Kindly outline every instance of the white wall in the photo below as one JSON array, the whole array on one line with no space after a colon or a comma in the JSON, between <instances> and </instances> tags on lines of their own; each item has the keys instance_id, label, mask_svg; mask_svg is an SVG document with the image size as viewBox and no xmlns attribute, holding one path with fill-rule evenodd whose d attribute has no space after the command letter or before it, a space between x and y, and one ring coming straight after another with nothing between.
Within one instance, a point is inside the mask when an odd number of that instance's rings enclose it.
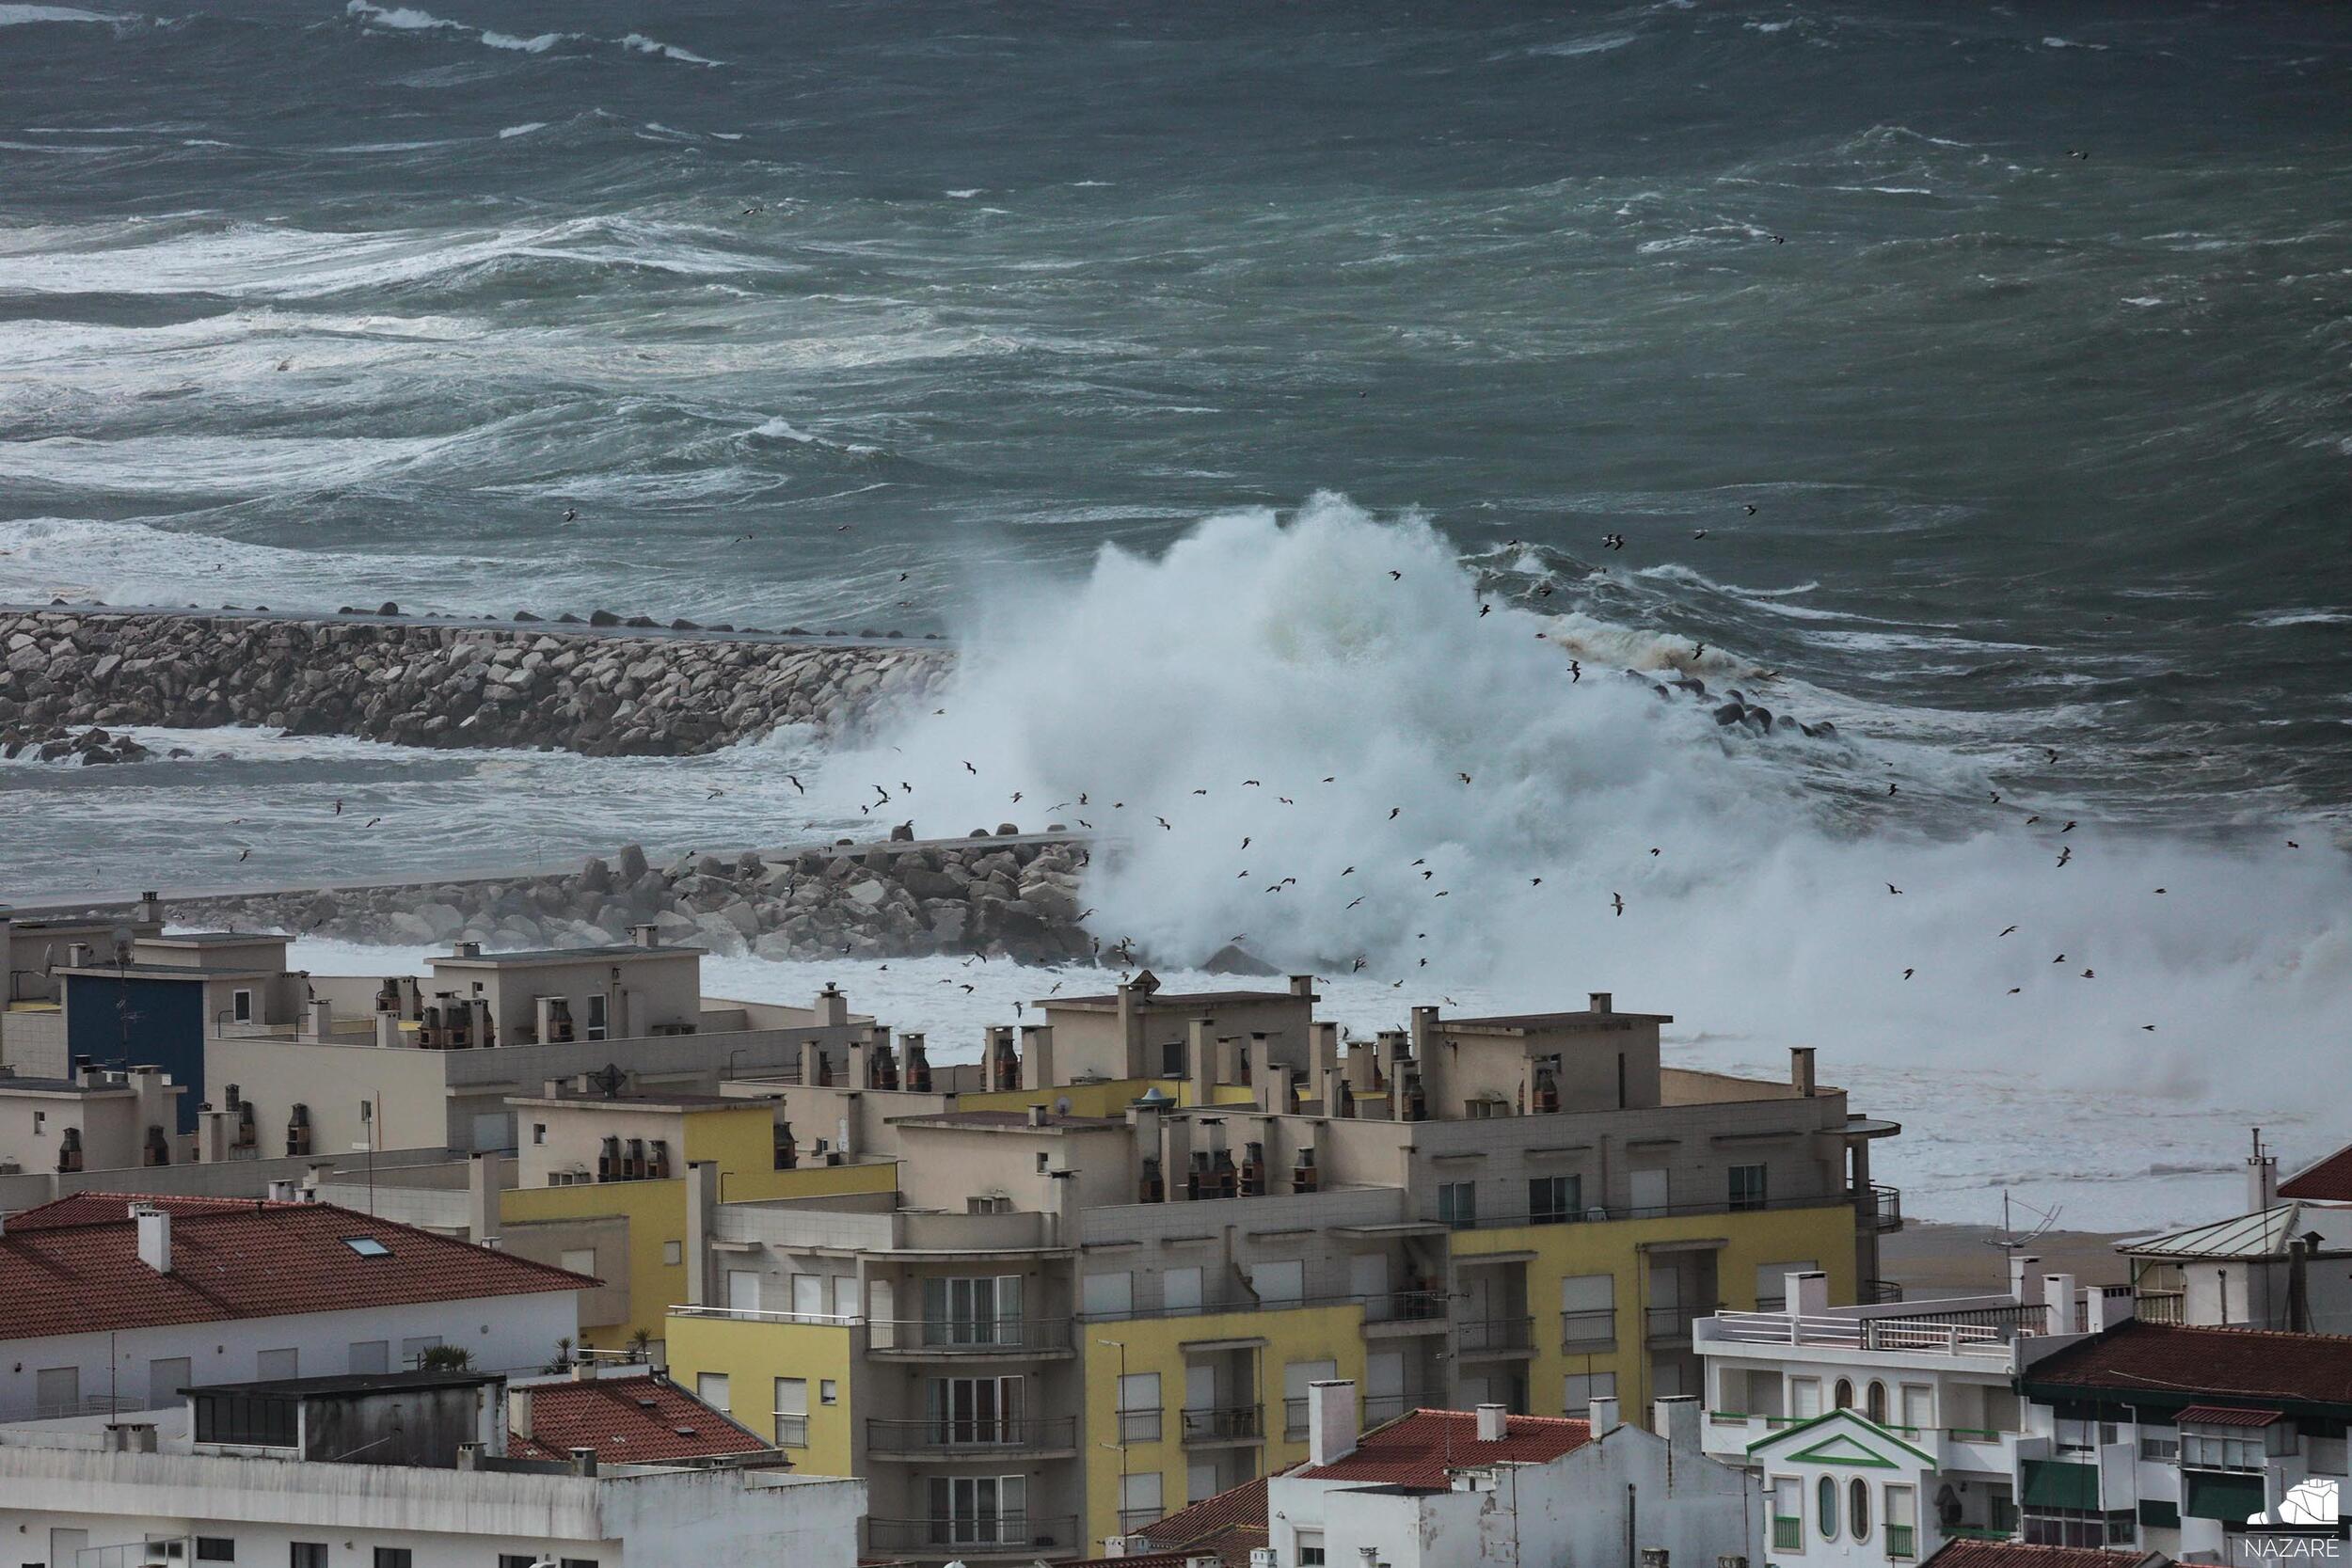
<instances>
[{"instance_id":1,"label":"white wall","mask_svg":"<svg viewBox=\"0 0 2352 1568\"><path fill-rule=\"evenodd\" d=\"M388 1340L390 1367L400 1370L403 1339L430 1337L470 1351L477 1370L538 1369L553 1354L557 1338L578 1336L577 1293L559 1291L141 1328L118 1332L0 1340L0 1420L26 1420L37 1416L38 1370L71 1366L80 1368L79 1394L85 1401L113 1395L147 1406L151 1360L186 1356L196 1385L249 1381L258 1377L257 1355L264 1350L297 1349L297 1375L333 1375L350 1371L350 1346L358 1341Z\"/></svg>"}]
</instances>

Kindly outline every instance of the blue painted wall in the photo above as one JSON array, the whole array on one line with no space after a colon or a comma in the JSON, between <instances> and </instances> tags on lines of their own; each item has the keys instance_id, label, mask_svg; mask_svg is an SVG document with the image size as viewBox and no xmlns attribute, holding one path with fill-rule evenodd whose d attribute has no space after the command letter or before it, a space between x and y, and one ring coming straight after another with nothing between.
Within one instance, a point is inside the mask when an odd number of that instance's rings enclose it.
<instances>
[{"instance_id":1,"label":"blue painted wall","mask_svg":"<svg viewBox=\"0 0 2352 1568\"><path fill-rule=\"evenodd\" d=\"M205 1101L203 986L200 978L185 981L131 977L64 975L69 1056L90 1058L96 1065L119 1068L152 1063L169 1074L174 1083L190 1086L178 1101L178 1132L194 1132L199 1104ZM127 1053L119 1003L126 1001L130 1013Z\"/></svg>"}]
</instances>

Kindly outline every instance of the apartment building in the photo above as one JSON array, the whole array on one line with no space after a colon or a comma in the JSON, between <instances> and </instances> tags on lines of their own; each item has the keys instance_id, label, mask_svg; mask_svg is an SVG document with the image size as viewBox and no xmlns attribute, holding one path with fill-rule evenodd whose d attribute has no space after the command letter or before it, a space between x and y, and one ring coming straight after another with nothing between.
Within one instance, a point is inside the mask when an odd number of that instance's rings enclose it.
<instances>
[{"instance_id":1,"label":"apartment building","mask_svg":"<svg viewBox=\"0 0 2352 1568\"><path fill-rule=\"evenodd\" d=\"M1922 1560L1952 1540L2008 1539L2018 1528L2020 1449L2029 1430L2014 1385L2021 1367L2128 1318L2132 1303L2125 1289L2077 1288L2070 1275L2038 1274L2038 1259L2017 1257L2007 1294L1835 1307L1820 1274L1791 1275L1776 1310L1720 1313L1697 1324L1697 1346L1708 1374L1707 1452L1756 1474L1770 1501L1772 1560L1825 1568Z\"/></svg>"},{"instance_id":2,"label":"apartment building","mask_svg":"<svg viewBox=\"0 0 2352 1568\"><path fill-rule=\"evenodd\" d=\"M177 1103L187 1091L151 1063L126 1069L79 1066L68 1076L51 1078L23 1073L0 1064L0 1174L21 1174L27 1170L71 1175L81 1171L170 1165L186 1149L172 1133L178 1123Z\"/></svg>"},{"instance_id":3,"label":"apartment building","mask_svg":"<svg viewBox=\"0 0 2352 1568\"><path fill-rule=\"evenodd\" d=\"M1854 1117L1800 1051L1784 1084L1663 1069L1657 1015L1618 1013L1605 994L1579 1012L1462 1020L1417 1007L1410 1027L1356 1042L1311 1017L1311 989L1170 996L1147 974L1110 996L1041 1000L1041 1024L992 1032L980 1064L916 1072L920 1039L811 1046L797 1068L723 1088L776 1100L780 1147L807 1161L897 1160L897 1190L844 1199L711 1204L711 1259L665 1334L679 1376L783 1444L805 1435L811 1465L870 1478L869 1554L920 1557L1066 1556L1306 1456L1311 1384L1349 1380L1375 1422L1420 1405L1494 1403L1520 1413L1581 1414L1593 1400L1698 1390L1692 1323L1720 1307L1771 1301L1790 1271L1823 1274L1840 1300L1875 1280L1876 1238L1900 1219L1895 1196L1868 1180L1868 1145L1900 1129Z\"/></svg>"},{"instance_id":4,"label":"apartment building","mask_svg":"<svg viewBox=\"0 0 2352 1568\"><path fill-rule=\"evenodd\" d=\"M27 918L0 904L0 961L7 973L0 979L0 1062L29 1077L65 1078L70 1074L70 1065L56 969L77 952L112 957L117 942L159 935L163 928L162 910L152 892L119 917Z\"/></svg>"},{"instance_id":5,"label":"apartment building","mask_svg":"<svg viewBox=\"0 0 2352 1568\"><path fill-rule=\"evenodd\" d=\"M2298 1332L2352 1333L2352 1159L2341 1150L2283 1183L2277 1181L2276 1160L2262 1148L2258 1132L2248 1167L2247 1212L2120 1244L2138 1297L2137 1315L2145 1320L2207 1326L2239 1325Z\"/></svg>"}]
</instances>

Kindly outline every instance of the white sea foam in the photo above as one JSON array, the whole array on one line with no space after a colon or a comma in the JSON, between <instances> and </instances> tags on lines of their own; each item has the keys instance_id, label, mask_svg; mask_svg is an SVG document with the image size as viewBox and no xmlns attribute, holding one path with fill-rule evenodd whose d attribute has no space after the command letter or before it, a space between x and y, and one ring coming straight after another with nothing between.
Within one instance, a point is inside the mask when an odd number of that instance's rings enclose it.
<instances>
[{"instance_id":1,"label":"white sea foam","mask_svg":"<svg viewBox=\"0 0 2352 1568\"><path fill-rule=\"evenodd\" d=\"M1434 531L1416 521L1384 525L1325 497L1283 525L1263 512L1211 519L1152 561L1106 548L1084 582L1028 591L980 616L952 689L866 753L826 765L823 787L840 803L887 766L914 782L926 821L1002 818L1010 794L1126 836L1131 847L1097 865L1085 891L1099 936L1132 936L1162 962L1198 961L1237 934L1284 967L1348 967L1422 993L1477 985L1523 1006L1556 1005L1564 986L1611 989L1705 1030L1778 1046L1815 1040L1840 1057L1885 1069L2035 1064L2052 1088L2105 1092L2122 1075L2185 1106L2275 1072L2282 1100L2344 1108L2344 1085L2310 1079L2300 1044L2352 1009L2352 865L2311 831L2304 850L2218 848L2084 824L2064 869L2050 827L2027 830L2014 801L1966 821L1834 811L1800 769L1843 768L1855 797L1967 766L1932 748L1747 740L1594 665L1574 685L1536 618L1508 609L1481 620L1472 582ZM2225 1074L2205 1048L2217 1037L2241 1042Z\"/></svg>"},{"instance_id":2,"label":"white sea foam","mask_svg":"<svg viewBox=\"0 0 2352 1568\"><path fill-rule=\"evenodd\" d=\"M113 24L133 20L129 17L68 7L38 4L0 4L0 27L39 24Z\"/></svg>"},{"instance_id":3,"label":"white sea foam","mask_svg":"<svg viewBox=\"0 0 2352 1568\"><path fill-rule=\"evenodd\" d=\"M622 46L639 53L656 55L686 63L708 67L718 67L723 63L633 31L618 40Z\"/></svg>"},{"instance_id":4,"label":"white sea foam","mask_svg":"<svg viewBox=\"0 0 2352 1568\"><path fill-rule=\"evenodd\" d=\"M500 139L508 139L529 135L547 128L547 122L533 121L501 128L498 134Z\"/></svg>"},{"instance_id":5,"label":"white sea foam","mask_svg":"<svg viewBox=\"0 0 2352 1568\"><path fill-rule=\"evenodd\" d=\"M2110 45L2078 41L2057 36L2046 36L2041 40L2043 47L2055 50L2073 49L2104 52L2109 49Z\"/></svg>"},{"instance_id":6,"label":"white sea foam","mask_svg":"<svg viewBox=\"0 0 2352 1568\"><path fill-rule=\"evenodd\" d=\"M573 35L551 32L525 38L485 28L480 35L480 40L487 47L533 54L543 54Z\"/></svg>"},{"instance_id":7,"label":"white sea foam","mask_svg":"<svg viewBox=\"0 0 2352 1568\"><path fill-rule=\"evenodd\" d=\"M373 25L401 31L467 30L467 24L448 20L413 8L387 8L370 4L368 0L348 0L345 12Z\"/></svg>"},{"instance_id":8,"label":"white sea foam","mask_svg":"<svg viewBox=\"0 0 2352 1568\"><path fill-rule=\"evenodd\" d=\"M1533 48L1528 51L1532 55L1567 57L1578 57L1615 51L1636 41L1636 34L1622 32L1592 36Z\"/></svg>"}]
</instances>

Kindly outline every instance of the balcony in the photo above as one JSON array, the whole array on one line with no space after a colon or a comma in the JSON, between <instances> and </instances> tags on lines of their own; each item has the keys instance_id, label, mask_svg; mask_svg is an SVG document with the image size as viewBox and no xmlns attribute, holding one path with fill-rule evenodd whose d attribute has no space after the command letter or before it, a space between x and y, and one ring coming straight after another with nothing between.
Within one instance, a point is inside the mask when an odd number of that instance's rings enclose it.
<instances>
[{"instance_id":1,"label":"balcony","mask_svg":"<svg viewBox=\"0 0 2352 1568\"><path fill-rule=\"evenodd\" d=\"M1774 1515L1772 1522L1772 1546L1774 1550L1793 1552L1802 1550L1803 1524L1802 1518Z\"/></svg>"},{"instance_id":2,"label":"balcony","mask_svg":"<svg viewBox=\"0 0 2352 1568\"><path fill-rule=\"evenodd\" d=\"M1367 1430L1398 1418L1412 1407L1404 1394L1387 1394L1383 1395L1366 1395L1361 1401L1363 1428Z\"/></svg>"},{"instance_id":3,"label":"balcony","mask_svg":"<svg viewBox=\"0 0 2352 1568\"><path fill-rule=\"evenodd\" d=\"M2185 1291L2141 1291L2136 1297L2135 1313L2138 1321L2151 1323L2179 1325L2185 1323Z\"/></svg>"},{"instance_id":4,"label":"balcony","mask_svg":"<svg viewBox=\"0 0 2352 1568\"><path fill-rule=\"evenodd\" d=\"M1894 1561L1910 1561L1916 1558L1915 1527L1891 1524L1884 1528L1885 1553L1888 1560Z\"/></svg>"},{"instance_id":5,"label":"balcony","mask_svg":"<svg viewBox=\"0 0 2352 1568\"><path fill-rule=\"evenodd\" d=\"M908 1555L927 1557L969 1557L995 1554L1029 1557L1041 1550L1066 1550L1085 1545L1076 1517L1043 1518L1024 1513L982 1513L957 1517L912 1519L868 1518L866 1525L868 1553L879 1555Z\"/></svg>"},{"instance_id":6,"label":"balcony","mask_svg":"<svg viewBox=\"0 0 2352 1568\"><path fill-rule=\"evenodd\" d=\"M1532 1355L1534 1349L1533 1319L1528 1317L1466 1322L1457 1324L1456 1354L1463 1356L1495 1356Z\"/></svg>"},{"instance_id":7,"label":"balcony","mask_svg":"<svg viewBox=\"0 0 2352 1568\"><path fill-rule=\"evenodd\" d=\"M1074 1417L1029 1418L901 1419L872 1418L866 1423L868 1451L874 1455L920 1460L1076 1449Z\"/></svg>"},{"instance_id":8,"label":"balcony","mask_svg":"<svg viewBox=\"0 0 2352 1568\"><path fill-rule=\"evenodd\" d=\"M872 1321L869 1324L868 1354L882 1358L924 1359L974 1356L1034 1357L1065 1355L1073 1353L1073 1319L1006 1318L1002 1319L930 1319Z\"/></svg>"},{"instance_id":9,"label":"balcony","mask_svg":"<svg viewBox=\"0 0 2352 1568\"><path fill-rule=\"evenodd\" d=\"M1692 1325L1702 1313L1695 1307L1679 1306L1665 1306L1644 1308L1645 1341L1652 1346L1687 1341L1692 1335Z\"/></svg>"},{"instance_id":10,"label":"balcony","mask_svg":"<svg viewBox=\"0 0 2352 1568\"><path fill-rule=\"evenodd\" d=\"M1617 1315L1613 1307L1562 1311L1561 1325L1563 1350L1572 1352L1589 1352L1614 1349Z\"/></svg>"},{"instance_id":11,"label":"balcony","mask_svg":"<svg viewBox=\"0 0 2352 1568\"><path fill-rule=\"evenodd\" d=\"M1159 1507L1123 1508L1117 1513L1121 1534L1140 1533L1149 1526L1167 1516L1167 1511Z\"/></svg>"},{"instance_id":12,"label":"balcony","mask_svg":"<svg viewBox=\"0 0 2352 1568\"><path fill-rule=\"evenodd\" d=\"M778 1449L808 1448L809 1418L806 1414L785 1413L779 1412L774 1417L774 1442Z\"/></svg>"},{"instance_id":13,"label":"balcony","mask_svg":"<svg viewBox=\"0 0 2352 1568\"><path fill-rule=\"evenodd\" d=\"M1184 1410L1181 1412L1182 1440L1188 1447L1256 1443L1263 1440L1263 1406L1253 1404Z\"/></svg>"},{"instance_id":14,"label":"balcony","mask_svg":"<svg viewBox=\"0 0 2352 1568\"><path fill-rule=\"evenodd\" d=\"M1385 1330L1391 1335L1443 1331L1448 1316L1448 1295L1439 1291L1409 1291L1362 1297L1365 1325Z\"/></svg>"},{"instance_id":15,"label":"balcony","mask_svg":"<svg viewBox=\"0 0 2352 1568\"><path fill-rule=\"evenodd\" d=\"M1903 1225L1899 1190L1888 1186L1871 1184L1853 1188L1851 1194L1856 1209L1858 1226L1867 1231L1882 1234L1901 1230Z\"/></svg>"},{"instance_id":16,"label":"balcony","mask_svg":"<svg viewBox=\"0 0 2352 1568\"><path fill-rule=\"evenodd\" d=\"M1422 1220L1457 1230L1504 1228L1610 1222L1698 1215L1708 1215L1837 1207L1857 1203L1857 1196L1849 1191L1833 1191L1813 1196L1777 1196L1759 1201L1747 1198L1635 1206L1588 1204L1573 1210L1528 1209L1502 1212L1482 1212L1468 1216L1430 1210L1420 1214ZM1476 1262L1475 1255L1466 1255L1460 1260ZM1892 1194L1894 1189L1871 1189Z\"/></svg>"},{"instance_id":17,"label":"balcony","mask_svg":"<svg viewBox=\"0 0 2352 1568\"><path fill-rule=\"evenodd\" d=\"M1117 1412L1119 1426L1119 1442L1122 1444L1139 1442L1155 1442L1162 1439L1164 1428L1164 1413L1161 1407L1122 1409Z\"/></svg>"}]
</instances>

